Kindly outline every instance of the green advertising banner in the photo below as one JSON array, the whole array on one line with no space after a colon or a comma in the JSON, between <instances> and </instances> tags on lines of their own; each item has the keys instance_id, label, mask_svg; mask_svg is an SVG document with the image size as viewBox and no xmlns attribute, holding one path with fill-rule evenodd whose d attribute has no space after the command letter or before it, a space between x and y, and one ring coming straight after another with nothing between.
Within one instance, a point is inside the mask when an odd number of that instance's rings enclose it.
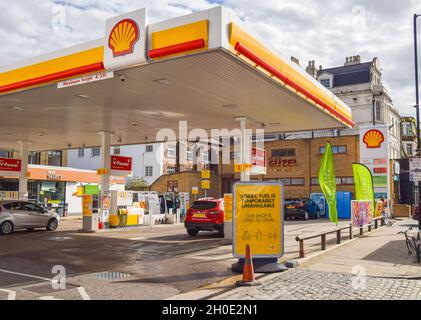
<instances>
[{"instance_id":1,"label":"green advertising banner","mask_svg":"<svg viewBox=\"0 0 421 320\"><path fill-rule=\"evenodd\" d=\"M338 225L338 215L336 201L336 186L335 171L333 154L331 144L327 142L321 162L319 173L319 182L322 190L327 202L329 209L329 215L330 221L334 222Z\"/></svg>"},{"instance_id":2,"label":"green advertising banner","mask_svg":"<svg viewBox=\"0 0 421 320\"><path fill-rule=\"evenodd\" d=\"M374 193L373 182L373 178L371 172L368 167L362 164L354 163L353 166L354 179L356 195L356 200L367 200L372 201L372 208L375 208Z\"/></svg>"}]
</instances>

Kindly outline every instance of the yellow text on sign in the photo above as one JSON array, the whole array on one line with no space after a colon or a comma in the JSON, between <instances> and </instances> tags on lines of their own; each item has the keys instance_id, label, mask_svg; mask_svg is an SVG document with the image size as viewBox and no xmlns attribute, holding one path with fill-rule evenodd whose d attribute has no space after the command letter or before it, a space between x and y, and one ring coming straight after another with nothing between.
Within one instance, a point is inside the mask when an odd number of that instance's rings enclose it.
<instances>
[{"instance_id":1,"label":"yellow text on sign","mask_svg":"<svg viewBox=\"0 0 421 320\"><path fill-rule=\"evenodd\" d=\"M246 245L250 245L253 256L268 257L281 257L283 254L283 242L282 199L281 185L275 184L237 184L235 188L235 207L235 221L234 257L244 257Z\"/></svg>"},{"instance_id":2,"label":"yellow text on sign","mask_svg":"<svg viewBox=\"0 0 421 320\"><path fill-rule=\"evenodd\" d=\"M224 194L224 221L232 222L232 202L233 198L232 194Z\"/></svg>"},{"instance_id":3,"label":"yellow text on sign","mask_svg":"<svg viewBox=\"0 0 421 320\"><path fill-rule=\"evenodd\" d=\"M85 194L82 198L82 210L83 216L92 216L92 207L93 197L94 196Z\"/></svg>"},{"instance_id":4,"label":"yellow text on sign","mask_svg":"<svg viewBox=\"0 0 421 320\"><path fill-rule=\"evenodd\" d=\"M252 166L251 164L234 164L234 172L237 173L246 172L251 170Z\"/></svg>"},{"instance_id":5,"label":"yellow text on sign","mask_svg":"<svg viewBox=\"0 0 421 320\"><path fill-rule=\"evenodd\" d=\"M201 188L204 189L210 189L210 180L202 180L201 183Z\"/></svg>"},{"instance_id":6,"label":"yellow text on sign","mask_svg":"<svg viewBox=\"0 0 421 320\"><path fill-rule=\"evenodd\" d=\"M107 175L109 174L109 170L106 168L99 168L101 169L97 169L97 175Z\"/></svg>"},{"instance_id":7,"label":"yellow text on sign","mask_svg":"<svg viewBox=\"0 0 421 320\"><path fill-rule=\"evenodd\" d=\"M210 179L210 170L202 170L201 173L201 178L204 179Z\"/></svg>"}]
</instances>

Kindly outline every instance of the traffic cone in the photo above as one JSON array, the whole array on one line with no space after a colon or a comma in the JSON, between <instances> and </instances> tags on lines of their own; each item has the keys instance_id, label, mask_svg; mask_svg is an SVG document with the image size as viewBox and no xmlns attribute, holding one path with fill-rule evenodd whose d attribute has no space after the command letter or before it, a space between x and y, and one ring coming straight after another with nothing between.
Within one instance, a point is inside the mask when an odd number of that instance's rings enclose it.
<instances>
[{"instance_id":1,"label":"traffic cone","mask_svg":"<svg viewBox=\"0 0 421 320\"><path fill-rule=\"evenodd\" d=\"M253 264L252 256L250 246L246 244L246 252L244 262L243 273L243 277L241 281L237 281L236 284L239 286L249 286L260 285L260 283L255 281L254 269Z\"/></svg>"}]
</instances>

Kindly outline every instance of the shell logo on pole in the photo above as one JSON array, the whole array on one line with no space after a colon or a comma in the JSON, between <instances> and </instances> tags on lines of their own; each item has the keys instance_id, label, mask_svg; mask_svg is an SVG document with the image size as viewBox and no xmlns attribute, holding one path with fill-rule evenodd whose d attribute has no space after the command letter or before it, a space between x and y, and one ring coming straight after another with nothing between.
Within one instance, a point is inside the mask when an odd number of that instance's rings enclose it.
<instances>
[{"instance_id":1,"label":"shell logo on pole","mask_svg":"<svg viewBox=\"0 0 421 320\"><path fill-rule=\"evenodd\" d=\"M109 48L112 50L114 57L117 57L133 53L135 45L139 41L140 35L138 24L132 19L125 19L118 22L113 28L109 36L108 43Z\"/></svg>"},{"instance_id":2,"label":"shell logo on pole","mask_svg":"<svg viewBox=\"0 0 421 320\"><path fill-rule=\"evenodd\" d=\"M380 148L382 143L385 141L384 136L382 132L378 130L374 129L368 131L364 134L363 141L366 144L367 148Z\"/></svg>"}]
</instances>

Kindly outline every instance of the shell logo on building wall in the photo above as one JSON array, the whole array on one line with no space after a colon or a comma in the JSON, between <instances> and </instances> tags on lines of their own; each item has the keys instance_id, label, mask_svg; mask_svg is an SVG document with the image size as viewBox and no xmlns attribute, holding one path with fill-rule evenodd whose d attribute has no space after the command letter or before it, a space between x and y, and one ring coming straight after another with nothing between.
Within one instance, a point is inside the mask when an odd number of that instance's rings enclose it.
<instances>
[{"instance_id":1,"label":"shell logo on building wall","mask_svg":"<svg viewBox=\"0 0 421 320\"><path fill-rule=\"evenodd\" d=\"M112 50L114 57L122 56L124 55L133 53L135 45L139 41L140 35L138 24L132 19L125 19L118 22L113 28L110 33L108 43L109 48Z\"/></svg>"},{"instance_id":2,"label":"shell logo on building wall","mask_svg":"<svg viewBox=\"0 0 421 320\"><path fill-rule=\"evenodd\" d=\"M363 137L363 142L366 144L367 148L380 148L382 143L384 142L384 137L383 133L378 130L374 129L366 132Z\"/></svg>"}]
</instances>

